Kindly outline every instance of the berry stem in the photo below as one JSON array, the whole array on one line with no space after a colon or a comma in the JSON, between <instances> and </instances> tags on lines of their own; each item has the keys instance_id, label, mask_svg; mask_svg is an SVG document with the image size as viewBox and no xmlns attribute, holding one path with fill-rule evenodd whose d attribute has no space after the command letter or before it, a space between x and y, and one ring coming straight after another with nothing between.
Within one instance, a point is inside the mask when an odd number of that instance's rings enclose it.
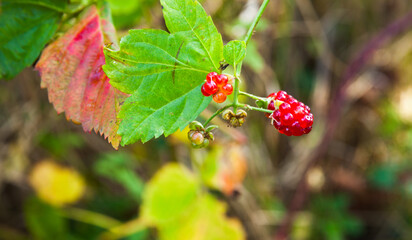
<instances>
[{"instance_id":1,"label":"berry stem","mask_svg":"<svg viewBox=\"0 0 412 240\"><path fill-rule=\"evenodd\" d=\"M233 102L232 106L233 104L233 109L234 113L236 113L238 104L238 96L240 91L239 90L239 79L236 72L236 68L235 70L234 79L235 83L234 81L234 98Z\"/></svg>"},{"instance_id":2,"label":"berry stem","mask_svg":"<svg viewBox=\"0 0 412 240\"><path fill-rule=\"evenodd\" d=\"M248 110L252 110L268 113L273 113L273 110L266 109L262 108L254 107L247 104L239 104L236 106L244 108Z\"/></svg>"},{"instance_id":3,"label":"berry stem","mask_svg":"<svg viewBox=\"0 0 412 240\"><path fill-rule=\"evenodd\" d=\"M259 21L263 14L263 13L267 6L270 0L264 0L253 22L248 31L244 41L245 41L246 45L247 45L250 40L257 25Z\"/></svg>"},{"instance_id":4,"label":"berry stem","mask_svg":"<svg viewBox=\"0 0 412 240\"><path fill-rule=\"evenodd\" d=\"M240 91L239 90L239 94L242 95L243 95L256 100L261 100L265 101L267 99L265 98L259 97L252 94Z\"/></svg>"},{"instance_id":5,"label":"berry stem","mask_svg":"<svg viewBox=\"0 0 412 240\"><path fill-rule=\"evenodd\" d=\"M233 106L233 104L229 104L231 105L227 105L221 108L214 113L203 125L205 127L210 123L212 119L216 117L216 116L220 114L225 110Z\"/></svg>"}]
</instances>

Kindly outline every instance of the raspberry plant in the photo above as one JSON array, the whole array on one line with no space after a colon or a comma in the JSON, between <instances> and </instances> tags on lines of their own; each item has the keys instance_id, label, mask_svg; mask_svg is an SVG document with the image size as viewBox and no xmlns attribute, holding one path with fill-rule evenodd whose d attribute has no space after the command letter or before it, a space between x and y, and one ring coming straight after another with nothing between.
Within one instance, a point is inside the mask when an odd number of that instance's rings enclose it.
<instances>
[{"instance_id":1,"label":"raspberry plant","mask_svg":"<svg viewBox=\"0 0 412 240\"><path fill-rule=\"evenodd\" d=\"M212 139L209 125L213 118L230 109L233 114L226 114L224 118L230 126L239 127L245 122L246 111L254 110L266 113L271 119L274 126L283 134L296 136L310 132L313 116L304 104L274 97L263 98L239 90L242 62L246 54L246 47L269 1L265 0L244 39L230 41L224 45L221 36L210 17L197 0L161 0L164 18L168 31L156 29L142 29L132 30L118 43L107 6L103 1L83 1L83 3L70 3L65 0L56 1L42 0L35 2L3 0L0 5L5 13L1 15L1 22L12 19L11 26L4 24L0 25L0 31L10 31L9 35L0 37L0 56L1 60L0 69L0 78L12 78L24 67L33 63L50 39L55 39L42 52L36 67L41 77L41 86L48 89L49 97L58 113L65 112L66 118L82 125L85 131L93 130L105 136L115 148L139 141L145 142L163 135L167 136L187 126L196 119L212 100L219 104L225 104L203 123L201 130L197 129L188 136L195 147L207 146ZM28 24L28 28L38 27L42 37L31 41L23 37L15 42L9 40L21 34L31 34L19 19L20 14ZM240 94L257 100L255 107L238 101ZM77 21L68 31L64 32L67 21L78 16ZM10 43L27 50L26 54L21 51L10 52ZM229 65L233 67L233 76L223 72ZM35 15L24 14L30 9L36 11ZM231 103L226 99L229 95L233 95ZM40 21L41 25L32 25ZM60 37L56 39L57 30Z\"/></svg>"},{"instance_id":2,"label":"raspberry plant","mask_svg":"<svg viewBox=\"0 0 412 240\"><path fill-rule=\"evenodd\" d=\"M197 1L189 0L161 0L165 22L169 32L159 30L147 29L131 30L128 35L122 39L119 50L105 48L106 64L102 67L110 79L112 85L121 91L131 95L124 103L118 116L122 120L118 132L121 136L123 145L132 143L138 140L145 142L163 134L167 136L176 131L184 128L197 117L208 105L212 99L217 103L224 103L228 95L233 94L233 102L225 105L202 125L207 128L213 118L231 107L236 114L239 109L254 110L272 114L274 109L268 109L264 106L269 104L270 98L265 99L239 91L240 74L243 59L246 53L246 47L259 20L268 2L264 2L257 16L244 40L235 40L223 45L222 38L211 19ZM204 146L208 144L209 139L204 139L204 133L190 131L189 136L193 146ZM293 130L294 135L301 135L298 131L298 127L294 122L282 122L284 126L279 131L287 135ZM238 102L239 95L244 95L260 101L258 108ZM229 125L236 127L241 126L245 120L246 114L241 117L234 116L228 118ZM234 70L234 77L221 73L228 63ZM301 131L306 133L310 131L307 127ZM274 123L278 120L273 118ZM295 124L292 128L290 124ZM300 115L295 117L304 117Z\"/></svg>"}]
</instances>

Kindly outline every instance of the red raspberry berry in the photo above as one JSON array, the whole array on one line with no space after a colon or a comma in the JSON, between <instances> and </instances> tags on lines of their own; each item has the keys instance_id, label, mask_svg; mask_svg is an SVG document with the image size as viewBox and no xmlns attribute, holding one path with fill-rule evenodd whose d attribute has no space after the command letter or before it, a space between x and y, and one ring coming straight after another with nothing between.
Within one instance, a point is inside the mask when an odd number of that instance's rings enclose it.
<instances>
[{"instance_id":1,"label":"red raspberry berry","mask_svg":"<svg viewBox=\"0 0 412 240\"><path fill-rule=\"evenodd\" d=\"M280 91L276 93L275 101L276 100L285 101L289 96L285 91Z\"/></svg>"},{"instance_id":2,"label":"red raspberry berry","mask_svg":"<svg viewBox=\"0 0 412 240\"><path fill-rule=\"evenodd\" d=\"M300 136L308 133L312 130L313 120L313 115L310 111L310 108L303 103L298 101L294 98L283 91L280 91L276 93L272 93L267 97L270 101L267 107L270 110L275 110L272 114L265 115L272 118L272 124L279 132L288 136ZM282 102L277 109L275 100Z\"/></svg>"},{"instance_id":3,"label":"red raspberry berry","mask_svg":"<svg viewBox=\"0 0 412 240\"><path fill-rule=\"evenodd\" d=\"M275 109L275 102L272 100L271 100L267 107L268 110L274 111ZM269 118L270 118L271 113L270 115L270 113L265 113L265 116Z\"/></svg>"},{"instance_id":4,"label":"red raspberry berry","mask_svg":"<svg viewBox=\"0 0 412 240\"><path fill-rule=\"evenodd\" d=\"M205 96L209 96L216 93L218 90L218 88L215 82L211 81L206 81L203 85L201 90L203 95Z\"/></svg>"},{"instance_id":5,"label":"red raspberry berry","mask_svg":"<svg viewBox=\"0 0 412 240\"><path fill-rule=\"evenodd\" d=\"M277 93L273 93L269 94L267 98L274 100L276 97Z\"/></svg>"},{"instance_id":6,"label":"red raspberry berry","mask_svg":"<svg viewBox=\"0 0 412 240\"><path fill-rule=\"evenodd\" d=\"M206 81L210 81L208 82L212 81L216 81L215 80L218 75L218 73L214 72L210 72L206 77Z\"/></svg>"},{"instance_id":7,"label":"red raspberry berry","mask_svg":"<svg viewBox=\"0 0 412 240\"><path fill-rule=\"evenodd\" d=\"M227 84L225 85L221 88L221 91L226 95L231 95L233 91L233 86L231 84Z\"/></svg>"},{"instance_id":8,"label":"red raspberry berry","mask_svg":"<svg viewBox=\"0 0 412 240\"><path fill-rule=\"evenodd\" d=\"M225 86L228 82L228 77L224 74L219 74L221 75L217 75L214 79L214 80L218 87L220 87Z\"/></svg>"},{"instance_id":9,"label":"red raspberry berry","mask_svg":"<svg viewBox=\"0 0 412 240\"><path fill-rule=\"evenodd\" d=\"M206 89L205 91L205 85L202 85L201 90L202 94L207 97L212 95L213 94L209 94L207 91Z\"/></svg>"},{"instance_id":10,"label":"red raspberry berry","mask_svg":"<svg viewBox=\"0 0 412 240\"><path fill-rule=\"evenodd\" d=\"M289 104L285 102L283 103L279 106L279 110L282 112L286 113L287 112L291 112L292 109L290 104Z\"/></svg>"},{"instance_id":11,"label":"red raspberry berry","mask_svg":"<svg viewBox=\"0 0 412 240\"><path fill-rule=\"evenodd\" d=\"M304 116L304 117L299 120L300 124L303 128L307 128L311 126L312 126L313 122L313 114L310 113Z\"/></svg>"},{"instance_id":12,"label":"red raspberry berry","mask_svg":"<svg viewBox=\"0 0 412 240\"><path fill-rule=\"evenodd\" d=\"M222 103L226 100L227 96L222 92L219 92L213 95L213 100L217 103Z\"/></svg>"}]
</instances>

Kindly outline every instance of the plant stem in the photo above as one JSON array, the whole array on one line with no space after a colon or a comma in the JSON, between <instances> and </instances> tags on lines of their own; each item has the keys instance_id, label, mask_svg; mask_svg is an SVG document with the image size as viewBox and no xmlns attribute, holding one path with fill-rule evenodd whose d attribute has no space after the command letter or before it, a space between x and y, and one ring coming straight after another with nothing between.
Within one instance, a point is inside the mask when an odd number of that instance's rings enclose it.
<instances>
[{"instance_id":1,"label":"plant stem","mask_svg":"<svg viewBox=\"0 0 412 240\"><path fill-rule=\"evenodd\" d=\"M71 208L64 208L62 211L63 216L70 219L81 222L89 224L100 227L106 229L110 229L121 224L121 222L110 217L94 212L87 210L70 207Z\"/></svg>"},{"instance_id":2,"label":"plant stem","mask_svg":"<svg viewBox=\"0 0 412 240\"><path fill-rule=\"evenodd\" d=\"M257 15L254 20L248 31L244 41L245 41L246 45L247 45L250 40L257 25L259 21L262 16L264 11L268 4L270 0L264 0L257 14Z\"/></svg>"},{"instance_id":3,"label":"plant stem","mask_svg":"<svg viewBox=\"0 0 412 240\"><path fill-rule=\"evenodd\" d=\"M234 88L234 93L233 108L233 112L236 114L238 103L238 96L240 91L239 90L239 80L236 72L236 68L235 70L235 74L234 75L235 79Z\"/></svg>"},{"instance_id":4,"label":"plant stem","mask_svg":"<svg viewBox=\"0 0 412 240\"><path fill-rule=\"evenodd\" d=\"M231 105L227 105L221 108L217 111L204 123L204 127L205 127L210 123L213 118L220 114L225 110L233 106L233 104L229 104Z\"/></svg>"},{"instance_id":5,"label":"plant stem","mask_svg":"<svg viewBox=\"0 0 412 240\"><path fill-rule=\"evenodd\" d=\"M238 104L238 107L240 107L244 108L248 110L252 110L268 113L273 113L273 110L266 109L262 108L254 107L247 104Z\"/></svg>"},{"instance_id":6,"label":"plant stem","mask_svg":"<svg viewBox=\"0 0 412 240\"><path fill-rule=\"evenodd\" d=\"M140 218L137 218L110 229L106 232L100 235L99 239L110 240L119 239L124 237L129 236L135 233L143 230L148 227L146 223Z\"/></svg>"},{"instance_id":7,"label":"plant stem","mask_svg":"<svg viewBox=\"0 0 412 240\"><path fill-rule=\"evenodd\" d=\"M252 94L240 91L239 90L239 94L242 95L243 95L256 100L261 100L265 101L267 99L265 98L259 97Z\"/></svg>"}]
</instances>

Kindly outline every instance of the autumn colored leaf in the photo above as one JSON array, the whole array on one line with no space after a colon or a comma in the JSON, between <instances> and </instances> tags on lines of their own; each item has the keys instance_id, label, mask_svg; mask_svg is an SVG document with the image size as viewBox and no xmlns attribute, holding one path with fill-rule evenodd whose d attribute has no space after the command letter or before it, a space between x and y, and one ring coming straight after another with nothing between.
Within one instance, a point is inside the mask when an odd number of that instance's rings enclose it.
<instances>
[{"instance_id":1,"label":"autumn colored leaf","mask_svg":"<svg viewBox=\"0 0 412 240\"><path fill-rule=\"evenodd\" d=\"M121 138L117 133L119 123L116 117L122 103L127 95L112 87L109 83L109 79L103 71L101 66L105 64L103 48L106 44L110 44L114 48L117 46L114 28L110 20L110 14L106 12L107 8L97 9L94 5L88 9L74 26L61 37L51 44L44 50L35 68L39 70L41 77L41 87L48 90L49 101L53 104L58 113L65 112L67 119L77 123L81 123L84 130L89 132L93 129L108 138L108 141L117 149Z\"/></svg>"}]
</instances>

